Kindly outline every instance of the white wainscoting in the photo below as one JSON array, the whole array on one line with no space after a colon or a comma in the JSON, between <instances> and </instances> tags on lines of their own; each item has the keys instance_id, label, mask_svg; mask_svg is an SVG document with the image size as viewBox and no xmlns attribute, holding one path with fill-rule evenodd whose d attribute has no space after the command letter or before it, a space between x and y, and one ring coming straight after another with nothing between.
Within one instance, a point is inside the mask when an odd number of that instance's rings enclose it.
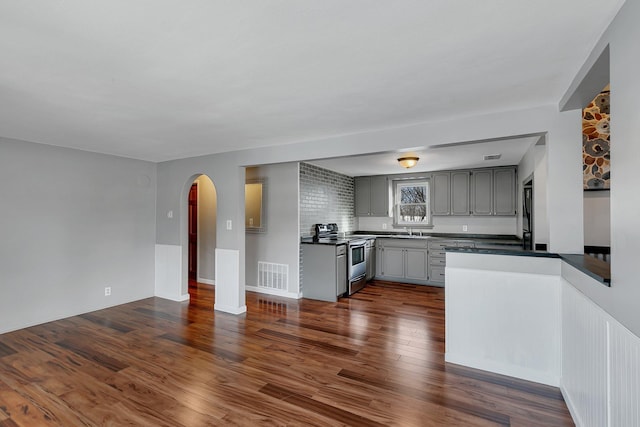
<instances>
[{"instance_id":1,"label":"white wainscoting","mask_svg":"<svg viewBox=\"0 0 640 427\"><path fill-rule=\"evenodd\" d=\"M285 290L280 290L267 288L256 286L246 285L245 287L246 291L254 292L259 293L293 299L299 299L303 298L302 293L295 293L289 292Z\"/></svg>"},{"instance_id":2,"label":"white wainscoting","mask_svg":"<svg viewBox=\"0 0 640 427\"><path fill-rule=\"evenodd\" d=\"M246 312L247 308L245 304L245 294L244 287L240 290L239 271L239 250L215 248L215 300L214 309L233 314L240 314Z\"/></svg>"},{"instance_id":3,"label":"white wainscoting","mask_svg":"<svg viewBox=\"0 0 640 427\"><path fill-rule=\"evenodd\" d=\"M446 311L446 361L552 385L559 385L575 423L585 427L625 427L640 426L640 339L590 299L580 290L589 288L593 291L605 293L609 288L559 259L477 254L447 253L445 297Z\"/></svg>"},{"instance_id":4,"label":"white wainscoting","mask_svg":"<svg viewBox=\"0 0 640 427\"><path fill-rule=\"evenodd\" d=\"M189 300L189 293L182 294L182 247L179 245L169 245L155 244L155 296L175 301L185 301Z\"/></svg>"},{"instance_id":5,"label":"white wainscoting","mask_svg":"<svg viewBox=\"0 0 640 427\"><path fill-rule=\"evenodd\" d=\"M560 386L560 362L561 340L559 324L560 320L560 285L558 276L515 272L488 271L450 267L446 266L445 302L446 306L446 361L554 386Z\"/></svg>"},{"instance_id":6,"label":"white wainscoting","mask_svg":"<svg viewBox=\"0 0 640 427\"><path fill-rule=\"evenodd\" d=\"M562 290L562 332L563 340L561 388L568 407L575 421L578 426L640 426L640 339L629 331L577 289L568 281L563 279ZM603 286L595 282L593 286ZM585 277L584 282L592 280Z\"/></svg>"}]
</instances>

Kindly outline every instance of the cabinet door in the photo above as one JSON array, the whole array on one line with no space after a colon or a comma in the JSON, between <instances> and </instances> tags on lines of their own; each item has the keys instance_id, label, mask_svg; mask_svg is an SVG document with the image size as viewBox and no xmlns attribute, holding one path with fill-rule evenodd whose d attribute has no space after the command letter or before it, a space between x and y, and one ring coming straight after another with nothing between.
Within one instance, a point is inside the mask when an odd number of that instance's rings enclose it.
<instances>
[{"instance_id":1,"label":"cabinet door","mask_svg":"<svg viewBox=\"0 0 640 427\"><path fill-rule=\"evenodd\" d=\"M405 278L410 279L427 280L428 276L427 251L426 249L414 249L405 249Z\"/></svg>"},{"instance_id":2,"label":"cabinet door","mask_svg":"<svg viewBox=\"0 0 640 427\"><path fill-rule=\"evenodd\" d=\"M399 278L404 278L404 248L385 247L382 251L382 261L381 272L383 276Z\"/></svg>"},{"instance_id":3,"label":"cabinet door","mask_svg":"<svg viewBox=\"0 0 640 427\"><path fill-rule=\"evenodd\" d=\"M369 281L375 277L376 273L376 252L375 247L369 247L366 251L366 255L367 259L366 264L366 280Z\"/></svg>"},{"instance_id":4,"label":"cabinet door","mask_svg":"<svg viewBox=\"0 0 640 427\"><path fill-rule=\"evenodd\" d=\"M436 216L439 215L450 215L450 174L447 172L432 173L431 184L432 189L431 193L432 197L431 201L432 211L432 215Z\"/></svg>"},{"instance_id":5,"label":"cabinet door","mask_svg":"<svg viewBox=\"0 0 640 427\"><path fill-rule=\"evenodd\" d=\"M492 183L493 179L493 170L473 170L471 176L471 200L472 204L471 208L473 215L492 215L492 209L493 205L492 198L493 187Z\"/></svg>"},{"instance_id":6,"label":"cabinet door","mask_svg":"<svg viewBox=\"0 0 640 427\"><path fill-rule=\"evenodd\" d=\"M376 255L375 270L375 276L381 276L383 275L382 271L383 261L383 249L381 244L377 244L376 250L375 251Z\"/></svg>"},{"instance_id":7,"label":"cabinet door","mask_svg":"<svg viewBox=\"0 0 640 427\"><path fill-rule=\"evenodd\" d=\"M370 178L370 215L383 217L388 215L389 197L389 191L387 177L385 176L374 176Z\"/></svg>"},{"instance_id":8,"label":"cabinet door","mask_svg":"<svg viewBox=\"0 0 640 427\"><path fill-rule=\"evenodd\" d=\"M355 214L359 217L366 216L370 216L371 194L371 177L355 177Z\"/></svg>"},{"instance_id":9,"label":"cabinet door","mask_svg":"<svg viewBox=\"0 0 640 427\"><path fill-rule=\"evenodd\" d=\"M516 192L515 188L516 184L516 174L514 168L493 169L493 180L494 196L493 203L494 207L493 211L494 215L512 216L516 215Z\"/></svg>"},{"instance_id":10,"label":"cabinet door","mask_svg":"<svg viewBox=\"0 0 640 427\"><path fill-rule=\"evenodd\" d=\"M469 171L455 171L457 172L451 172L450 184L451 182L451 215L471 215L470 207L469 180L470 175Z\"/></svg>"},{"instance_id":11,"label":"cabinet door","mask_svg":"<svg viewBox=\"0 0 640 427\"><path fill-rule=\"evenodd\" d=\"M336 291L336 295L339 296L345 294L347 291L347 263L346 254L336 256L336 284L337 282Z\"/></svg>"}]
</instances>

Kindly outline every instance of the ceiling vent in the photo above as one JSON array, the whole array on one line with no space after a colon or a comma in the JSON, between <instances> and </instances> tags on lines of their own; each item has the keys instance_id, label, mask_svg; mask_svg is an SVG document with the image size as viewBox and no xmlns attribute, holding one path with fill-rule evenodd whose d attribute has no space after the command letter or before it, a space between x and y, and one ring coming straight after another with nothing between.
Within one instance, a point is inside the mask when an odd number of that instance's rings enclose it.
<instances>
[{"instance_id":1,"label":"ceiling vent","mask_svg":"<svg viewBox=\"0 0 640 427\"><path fill-rule=\"evenodd\" d=\"M493 154L489 155L484 155L484 159L485 161L492 160L497 160L501 158L501 154Z\"/></svg>"}]
</instances>

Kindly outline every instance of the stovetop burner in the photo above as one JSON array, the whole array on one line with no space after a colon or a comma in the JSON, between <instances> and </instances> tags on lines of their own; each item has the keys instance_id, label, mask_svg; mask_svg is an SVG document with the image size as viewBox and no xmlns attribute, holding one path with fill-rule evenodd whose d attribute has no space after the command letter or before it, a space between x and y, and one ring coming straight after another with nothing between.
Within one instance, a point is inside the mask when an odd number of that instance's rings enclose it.
<instances>
[{"instance_id":1,"label":"stovetop burner","mask_svg":"<svg viewBox=\"0 0 640 427\"><path fill-rule=\"evenodd\" d=\"M314 229L315 227L315 234L313 238L314 241L317 241L322 238L329 239L333 239L338 240L338 227L336 223L329 223L327 224L315 224Z\"/></svg>"}]
</instances>

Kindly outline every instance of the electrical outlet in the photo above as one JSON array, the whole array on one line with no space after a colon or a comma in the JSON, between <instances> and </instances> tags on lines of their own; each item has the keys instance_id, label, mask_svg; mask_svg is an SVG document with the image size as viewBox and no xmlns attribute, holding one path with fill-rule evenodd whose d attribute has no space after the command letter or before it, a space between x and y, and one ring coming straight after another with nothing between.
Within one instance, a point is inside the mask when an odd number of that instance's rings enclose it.
<instances>
[{"instance_id":1,"label":"electrical outlet","mask_svg":"<svg viewBox=\"0 0 640 427\"><path fill-rule=\"evenodd\" d=\"M385 230L387 229L387 224L385 223L382 224L382 229Z\"/></svg>"},{"instance_id":2,"label":"electrical outlet","mask_svg":"<svg viewBox=\"0 0 640 427\"><path fill-rule=\"evenodd\" d=\"M110 296L111 294L111 287L107 286L109 287L105 287L104 292L105 292L105 296Z\"/></svg>"},{"instance_id":3,"label":"electrical outlet","mask_svg":"<svg viewBox=\"0 0 640 427\"><path fill-rule=\"evenodd\" d=\"M467 225L463 225L462 227L462 231L466 232L467 230L468 232L468 227Z\"/></svg>"}]
</instances>

